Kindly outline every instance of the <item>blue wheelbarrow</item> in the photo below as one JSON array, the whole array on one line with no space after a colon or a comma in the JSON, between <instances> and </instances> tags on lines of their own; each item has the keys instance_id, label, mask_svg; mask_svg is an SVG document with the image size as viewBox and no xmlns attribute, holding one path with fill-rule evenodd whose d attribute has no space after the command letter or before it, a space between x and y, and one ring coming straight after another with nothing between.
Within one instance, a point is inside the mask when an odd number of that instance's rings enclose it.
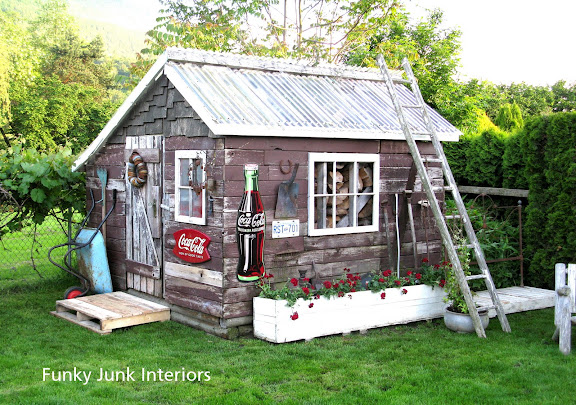
<instances>
[{"instance_id":1,"label":"blue wheelbarrow","mask_svg":"<svg viewBox=\"0 0 576 405\"><path fill-rule=\"evenodd\" d=\"M70 215L68 222L68 242L51 247L48 253L49 261L56 266L77 278L81 282L81 286L73 286L67 289L64 295L64 299L68 299L80 297L85 295L91 291L98 294L112 292L112 286L110 270L106 253L105 241L100 230L114 209L116 204L116 198L117 190L113 190L113 204L100 223L96 228L86 228L85 226L96 204L92 190L90 190L92 204L86 216L81 223L75 235L72 238L72 219ZM67 251L64 256L63 261L63 265L53 260L51 256L54 250L63 247L67 247ZM77 255L78 269L75 269L72 264L72 255L75 251Z\"/></svg>"}]
</instances>

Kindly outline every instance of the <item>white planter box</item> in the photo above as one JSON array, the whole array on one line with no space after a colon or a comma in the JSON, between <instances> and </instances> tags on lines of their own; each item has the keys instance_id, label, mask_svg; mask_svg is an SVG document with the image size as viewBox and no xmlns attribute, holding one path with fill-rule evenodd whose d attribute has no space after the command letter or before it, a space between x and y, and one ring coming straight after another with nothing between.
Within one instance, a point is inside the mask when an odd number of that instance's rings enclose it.
<instances>
[{"instance_id":1,"label":"white planter box","mask_svg":"<svg viewBox=\"0 0 576 405\"><path fill-rule=\"evenodd\" d=\"M368 329L441 317L443 316L445 305L443 298L445 294L442 288L419 285L403 287L409 292L403 295L401 288L390 288L385 290L386 298L381 300L381 293L374 293L370 291L362 291L348 294L343 297L338 297L314 299L310 301L299 299L293 308L286 305L286 301L255 297L253 303L254 335L258 338L276 343L282 343L304 339L309 340L316 337L358 331L362 332ZM298 319L292 320L289 316L298 311ZM313 307L309 309L309 303L314 303Z\"/></svg>"}]
</instances>

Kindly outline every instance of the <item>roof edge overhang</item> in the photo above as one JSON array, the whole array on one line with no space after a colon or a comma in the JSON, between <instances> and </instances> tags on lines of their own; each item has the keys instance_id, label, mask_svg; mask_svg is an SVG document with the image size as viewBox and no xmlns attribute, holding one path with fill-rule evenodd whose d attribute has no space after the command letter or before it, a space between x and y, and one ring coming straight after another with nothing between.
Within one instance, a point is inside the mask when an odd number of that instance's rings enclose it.
<instances>
[{"instance_id":1,"label":"roof edge overhang","mask_svg":"<svg viewBox=\"0 0 576 405\"><path fill-rule=\"evenodd\" d=\"M72 171L76 171L86 164L89 159L93 154L97 153L118 127L121 122L129 112L131 108L135 105L151 86L153 86L162 73L165 65L168 59L167 53L163 53L157 60L143 78L126 99L94 140L78 157L72 165Z\"/></svg>"}]
</instances>

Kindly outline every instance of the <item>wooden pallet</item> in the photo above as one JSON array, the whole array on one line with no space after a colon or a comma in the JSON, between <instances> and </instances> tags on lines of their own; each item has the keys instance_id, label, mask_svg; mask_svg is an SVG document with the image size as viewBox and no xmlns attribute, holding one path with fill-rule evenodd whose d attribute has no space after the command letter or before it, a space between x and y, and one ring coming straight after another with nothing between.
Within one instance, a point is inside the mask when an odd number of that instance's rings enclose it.
<instances>
[{"instance_id":1,"label":"wooden pallet","mask_svg":"<svg viewBox=\"0 0 576 405\"><path fill-rule=\"evenodd\" d=\"M531 287L510 287L506 288L497 289L497 293L502 304L506 314L540 309L554 307L554 301L555 291ZM473 297L476 304L480 306L485 306L491 301L487 291L480 291ZM489 311L489 317L495 317L496 313L493 309Z\"/></svg>"},{"instance_id":2,"label":"wooden pallet","mask_svg":"<svg viewBox=\"0 0 576 405\"><path fill-rule=\"evenodd\" d=\"M123 292L113 292L111 293L101 294L65 300L56 301L56 311L52 311L51 314L84 327L100 334L110 334L113 329L160 321L170 320L170 308Z\"/></svg>"}]
</instances>

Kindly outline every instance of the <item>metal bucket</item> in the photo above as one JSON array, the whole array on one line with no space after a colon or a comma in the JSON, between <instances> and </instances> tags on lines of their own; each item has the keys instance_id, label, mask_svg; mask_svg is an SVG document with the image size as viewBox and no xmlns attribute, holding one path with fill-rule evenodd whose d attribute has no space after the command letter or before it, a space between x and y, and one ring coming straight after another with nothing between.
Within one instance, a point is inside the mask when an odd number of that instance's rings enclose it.
<instances>
[{"instance_id":1,"label":"metal bucket","mask_svg":"<svg viewBox=\"0 0 576 405\"><path fill-rule=\"evenodd\" d=\"M76 239L76 243L80 244L87 243L93 236L95 231L97 234L89 245L77 250L78 268L80 273L86 277L90 281L92 289L96 294L109 293L113 291L110 271L103 237L100 231L90 228L85 228L81 230Z\"/></svg>"}]
</instances>

